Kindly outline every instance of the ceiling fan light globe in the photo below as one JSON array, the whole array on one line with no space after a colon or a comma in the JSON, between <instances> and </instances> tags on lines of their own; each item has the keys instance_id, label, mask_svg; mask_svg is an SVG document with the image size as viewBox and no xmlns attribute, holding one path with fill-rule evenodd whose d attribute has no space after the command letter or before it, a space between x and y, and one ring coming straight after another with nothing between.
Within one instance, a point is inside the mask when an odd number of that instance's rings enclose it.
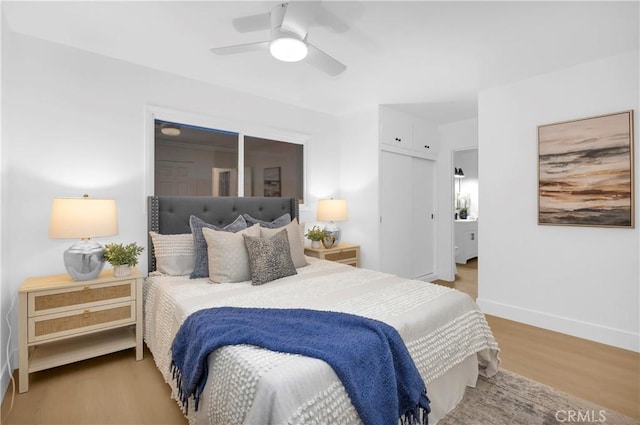
<instances>
[{"instance_id":1,"label":"ceiling fan light globe","mask_svg":"<svg viewBox=\"0 0 640 425\"><path fill-rule=\"evenodd\" d=\"M286 37L278 38L271 41L269 46L271 55L280 61L289 62L297 62L305 58L308 53L308 49L306 45L303 41L294 38Z\"/></svg>"}]
</instances>

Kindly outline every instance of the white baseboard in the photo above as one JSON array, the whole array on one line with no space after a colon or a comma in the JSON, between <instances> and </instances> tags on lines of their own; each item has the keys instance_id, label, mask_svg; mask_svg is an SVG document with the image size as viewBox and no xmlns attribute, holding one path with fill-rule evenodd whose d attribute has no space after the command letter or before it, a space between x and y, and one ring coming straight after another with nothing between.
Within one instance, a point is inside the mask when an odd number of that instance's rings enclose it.
<instances>
[{"instance_id":1,"label":"white baseboard","mask_svg":"<svg viewBox=\"0 0 640 425\"><path fill-rule=\"evenodd\" d=\"M484 313L506 319L554 331L636 352L640 352L640 334L587 322L529 309L514 306L479 298L477 302Z\"/></svg>"},{"instance_id":2,"label":"white baseboard","mask_svg":"<svg viewBox=\"0 0 640 425\"><path fill-rule=\"evenodd\" d=\"M433 272L431 273L425 274L414 278L413 280L419 280L429 282L433 282L433 281L438 279L438 274L437 272Z\"/></svg>"}]
</instances>

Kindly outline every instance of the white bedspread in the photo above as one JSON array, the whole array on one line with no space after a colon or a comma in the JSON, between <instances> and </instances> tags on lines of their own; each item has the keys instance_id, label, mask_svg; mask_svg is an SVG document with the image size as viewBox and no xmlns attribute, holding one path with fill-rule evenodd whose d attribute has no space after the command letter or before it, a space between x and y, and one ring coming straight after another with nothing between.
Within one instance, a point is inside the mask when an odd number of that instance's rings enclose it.
<instances>
[{"instance_id":1,"label":"white bedspread","mask_svg":"<svg viewBox=\"0 0 640 425\"><path fill-rule=\"evenodd\" d=\"M191 280L186 277L150 276L145 282L145 340L153 354L156 364L176 394L175 382L170 378L171 343L180 326L189 314L204 308L223 306L281 308L304 308L346 312L381 320L395 327L402 337L429 389L429 383L443 376L446 372L477 353L481 374L491 376L498 368L497 346L484 317L473 300L465 294L448 288L419 281L412 281L383 273L309 258L309 266L298 269L298 274L259 286L252 286L250 282L227 284L212 284L206 279ZM360 420L339 380L331 368L323 361L296 355L277 353L251 346L229 346L216 351L209 356L209 381L206 386L197 413L191 407L187 416L191 424L359 424Z\"/></svg>"}]
</instances>

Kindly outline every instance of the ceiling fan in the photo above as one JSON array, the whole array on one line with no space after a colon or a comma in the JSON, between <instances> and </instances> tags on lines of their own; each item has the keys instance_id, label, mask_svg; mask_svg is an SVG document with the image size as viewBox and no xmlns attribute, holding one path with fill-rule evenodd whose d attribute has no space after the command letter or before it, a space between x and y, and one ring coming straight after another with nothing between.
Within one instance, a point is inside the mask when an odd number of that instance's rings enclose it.
<instances>
[{"instance_id":1,"label":"ceiling fan","mask_svg":"<svg viewBox=\"0 0 640 425\"><path fill-rule=\"evenodd\" d=\"M271 29L271 40L220 47L210 49L212 53L220 55L243 53L255 51L270 51L271 55L282 61L289 62L296 62L304 59L308 63L332 76L338 75L346 69L345 65L307 41L308 29L312 23L328 26L338 32L344 32L349 28L346 24L322 7L318 1L302 1L277 4L267 13L236 18L231 21L238 32L248 32Z\"/></svg>"}]
</instances>

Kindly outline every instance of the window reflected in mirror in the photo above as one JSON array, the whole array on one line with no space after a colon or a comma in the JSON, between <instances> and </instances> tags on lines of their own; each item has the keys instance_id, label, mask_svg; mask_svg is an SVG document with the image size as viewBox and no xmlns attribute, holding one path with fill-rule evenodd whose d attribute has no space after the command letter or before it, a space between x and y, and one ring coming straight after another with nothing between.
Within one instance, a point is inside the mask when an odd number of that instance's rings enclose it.
<instances>
[{"instance_id":1,"label":"window reflected in mirror","mask_svg":"<svg viewBox=\"0 0 640 425\"><path fill-rule=\"evenodd\" d=\"M159 120L155 120L155 149L154 153L155 173L155 196L234 196L295 197L303 204L304 190L304 144L299 144L244 135L244 161L239 165L240 134L233 132ZM239 190L240 180L237 169L243 169L243 189Z\"/></svg>"}]
</instances>

